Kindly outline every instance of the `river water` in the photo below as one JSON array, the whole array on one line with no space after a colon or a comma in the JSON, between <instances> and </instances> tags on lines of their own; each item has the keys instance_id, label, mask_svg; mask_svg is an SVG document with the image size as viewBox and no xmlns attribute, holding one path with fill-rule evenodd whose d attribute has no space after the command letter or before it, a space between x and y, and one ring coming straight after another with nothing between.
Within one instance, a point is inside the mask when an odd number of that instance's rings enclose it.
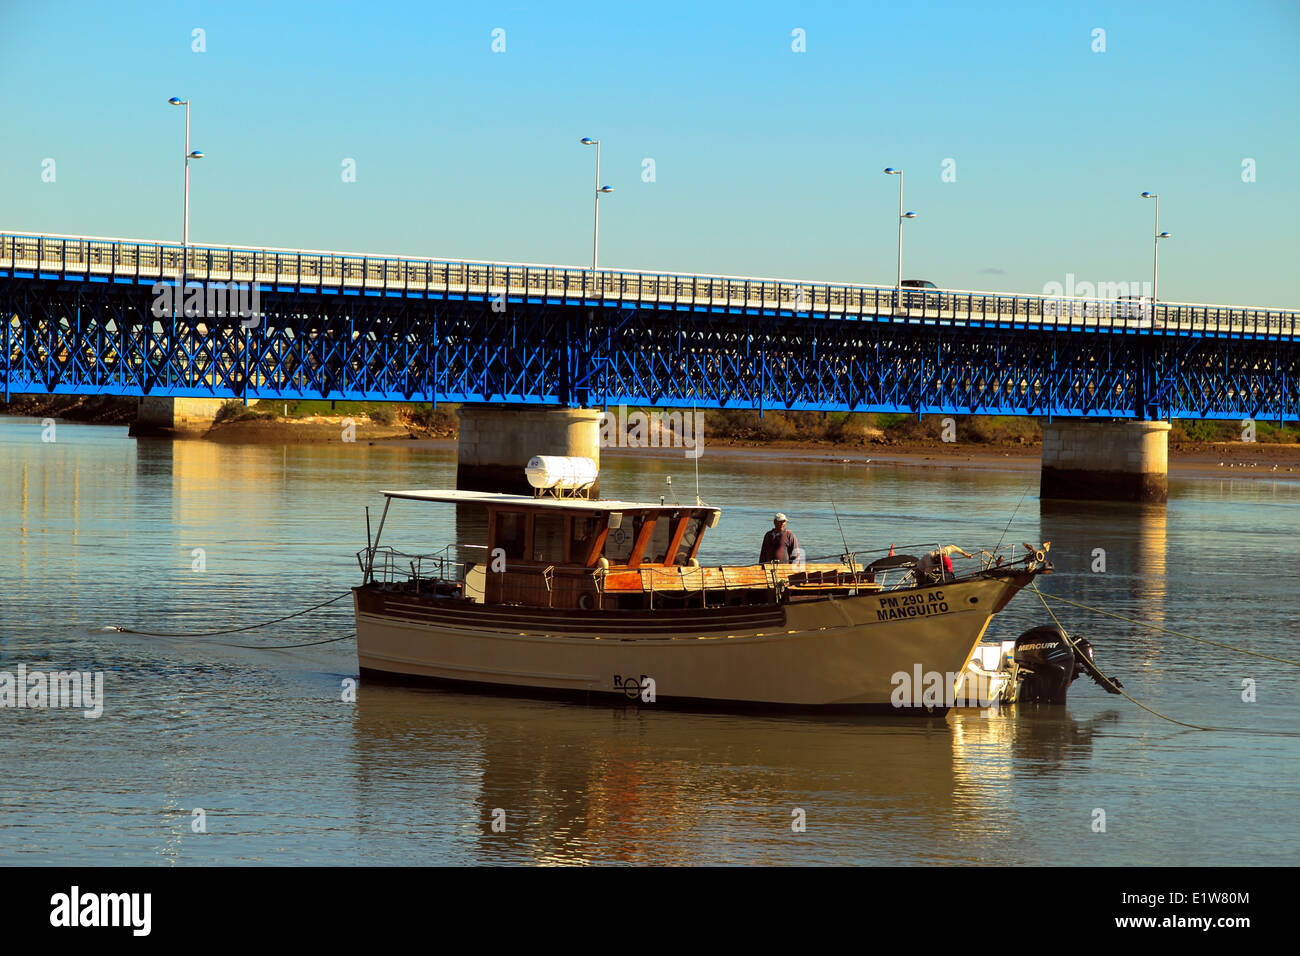
<instances>
[{"instance_id":1,"label":"river water","mask_svg":"<svg viewBox=\"0 0 1300 956\"><path fill-rule=\"evenodd\" d=\"M1063 607L1062 621L1094 642L1099 664L1145 705L1184 722L1231 729L1209 732L1169 724L1081 678L1064 707L1023 709L1012 716L960 710L943 720L739 716L536 701L362 684L351 703L341 689L357 672L352 640L286 650L221 646L307 643L351 633L350 601L247 633L185 641L104 631L110 624L166 633L216 630L264 621L331 598L357 582L366 504L378 515L381 488L453 486L455 450L393 443L275 447L130 440L122 428L59 423L52 443L35 420L0 419L0 669L103 671L103 716L65 709L0 709L0 864L820 863L1270 864L1300 863L1300 685L1295 668ZM939 541L974 546L1008 543L1051 541L1055 570L1042 589L1123 615L1288 660L1299 659L1300 480L1250 478L1172 480L1168 508L1039 505L1035 477L1023 473L825 461L810 463L706 449L698 464L701 494L724 515L703 545L707 562L753 561L773 511L783 510L811 557L843 551L832 500L852 547ZM601 492L610 497L694 498L694 462L622 452L605 458ZM451 506L408 504L390 520L430 552L454 538ZM1037 598L1025 591L993 622L988 638L1007 639L1050 619ZM495 810L504 810L504 832L492 829Z\"/></svg>"}]
</instances>

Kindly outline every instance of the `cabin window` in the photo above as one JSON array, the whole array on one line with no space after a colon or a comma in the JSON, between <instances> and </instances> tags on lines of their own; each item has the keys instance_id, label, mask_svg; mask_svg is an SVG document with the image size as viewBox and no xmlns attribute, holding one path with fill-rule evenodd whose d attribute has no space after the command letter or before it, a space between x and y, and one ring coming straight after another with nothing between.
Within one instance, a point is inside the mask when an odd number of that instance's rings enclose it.
<instances>
[{"instance_id":1,"label":"cabin window","mask_svg":"<svg viewBox=\"0 0 1300 956\"><path fill-rule=\"evenodd\" d=\"M572 520L570 540L570 563L584 564L588 558L595 536L599 533L600 521L596 516L575 516Z\"/></svg>"},{"instance_id":2,"label":"cabin window","mask_svg":"<svg viewBox=\"0 0 1300 956\"><path fill-rule=\"evenodd\" d=\"M539 514L534 517L533 530L532 561L555 564L564 562L565 529L563 515Z\"/></svg>"},{"instance_id":3,"label":"cabin window","mask_svg":"<svg viewBox=\"0 0 1300 956\"><path fill-rule=\"evenodd\" d=\"M644 563L664 563L675 526L674 518L668 514L660 514L657 518L643 559Z\"/></svg>"},{"instance_id":4,"label":"cabin window","mask_svg":"<svg viewBox=\"0 0 1300 956\"><path fill-rule=\"evenodd\" d=\"M519 512L498 511L495 518L495 547L503 549L507 560L523 560L525 552L526 514Z\"/></svg>"},{"instance_id":5,"label":"cabin window","mask_svg":"<svg viewBox=\"0 0 1300 956\"><path fill-rule=\"evenodd\" d=\"M624 514L620 528L609 528L604 551L604 555L612 565L626 564L630 558L644 520L643 515L632 515Z\"/></svg>"},{"instance_id":6,"label":"cabin window","mask_svg":"<svg viewBox=\"0 0 1300 956\"><path fill-rule=\"evenodd\" d=\"M680 565L685 563L694 547L700 533L703 524L702 519L693 516L688 521L673 563Z\"/></svg>"}]
</instances>

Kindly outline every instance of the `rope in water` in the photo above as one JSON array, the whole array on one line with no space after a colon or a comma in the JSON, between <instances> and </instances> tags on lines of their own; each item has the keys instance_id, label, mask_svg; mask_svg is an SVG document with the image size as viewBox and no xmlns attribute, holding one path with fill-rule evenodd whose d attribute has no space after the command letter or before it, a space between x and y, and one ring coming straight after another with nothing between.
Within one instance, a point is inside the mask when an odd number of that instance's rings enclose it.
<instances>
[{"instance_id":1,"label":"rope in water","mask_svg":"<svg viewBox=\"0 0 1300 956\"><path fill-rule=\"evenodd\" d=\"M1114 691L1142 709L1161 719L1180 726L1201 731L1216 732L1247 733L1263 735L1293 737L1300 736L1300 732L1290 731L1276 731L1248 728L1211 727L1184 722L1161 713L1137 700L1123 690L1107 676L1098 671L1097 672ZM1036 582L1031 582L1030 589L1035 592L1064 637L1077 655L1081 653L1047 602L1046 597L1063 600L1054 595L1046 595L1039 590ZM1158 626L1112 614L1089 606L1069 601L1065 602L1084 609L1093 611L1159 630L1167 630ZM1168 631L1179 636L1191 637L1194 641L1200 639L1174 631ZM1245 650L1221 644L1216 646L1239 650Z\"/></svg>"},{"instance_id":2,"label":"rope in water","mask_svg":"<svg viewBox=\"0 0 1300 956\"><path fill-rule=\"evenodd\" d=\"M1201 643L1284 664L1300 667L1300 661L1285 659L1269 655L1232 645L1207 639L1125 616L1067 599L1058 595L1039 593L1041 598L1045 597L1078 608L1158 631ZM1038 591L1035 583L1033 590Z\"/></svg>"},{"instance_id":3,"label":"rope in water","mask_svg":"<svg viewBox=\"0 0 1300 956\"><path fill-rule=\"evenodd\" d=\"M187 638L206 637L250 631L298 617L334 603L350 595L352 591L346 591L328 600L296 612L256 624L221 630L201 632L157 632L145 631L119 626L113 626L108 629L116 632L144 636L171 638ZM309 644L285 646L310 646Z\"/></svg>"},{"instance_id":4,"label":"rope in water","mask_svg":"<svg viewBox=\"0 0 1300 956\"><path fill-rule=\"evenodd\" d=\"M1097 671L1106 681L1107 685L1116 693L1124 697L1136 705L1157 717L1178 725L1198 730L1207 731L1215 729L1181 721L1163 714L1143 704L1124 691L1106 675ZM1031 583L1031 588L1039 598L1060 631L1076 654L1081 653L1067 632L1046 600L1045 595L1039 590L1036 581Z\"/></svg>"},{"instance_id":5,"label":"rope in water","mask_svg":"<svg viewBox=\"0 0 1300 956\"><path fill-rule=\"evenodd\" d=\"M281 650L308 647L334 643L355 638L355 631L344 636L308 642L280 645L260 645L240 644L218 641L196 640L188 638L181 638L169 637L165 639L211 646L263 650Z\"/></svg>"}]
</instances>

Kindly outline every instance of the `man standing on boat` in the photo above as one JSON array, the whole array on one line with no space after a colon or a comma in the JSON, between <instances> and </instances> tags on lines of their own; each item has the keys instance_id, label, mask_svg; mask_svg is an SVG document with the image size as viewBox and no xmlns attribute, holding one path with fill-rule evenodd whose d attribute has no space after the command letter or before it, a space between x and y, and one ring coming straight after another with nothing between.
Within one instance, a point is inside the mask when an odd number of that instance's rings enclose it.
<instances>
[{"instance_id":1,"label":"man standing on boat","mask_svg":"<svg viewBox=\"0 0 1300 956\"><path fill-rule=\"evenodd\" d=\"M763 540L760 557L760 565L771 562L784 563L794 563L800 559L801 554L797 540L794 534L786 528L786 515L778 512L774 517L774 528L767 532Z\"/></svg>"}]
</instances>

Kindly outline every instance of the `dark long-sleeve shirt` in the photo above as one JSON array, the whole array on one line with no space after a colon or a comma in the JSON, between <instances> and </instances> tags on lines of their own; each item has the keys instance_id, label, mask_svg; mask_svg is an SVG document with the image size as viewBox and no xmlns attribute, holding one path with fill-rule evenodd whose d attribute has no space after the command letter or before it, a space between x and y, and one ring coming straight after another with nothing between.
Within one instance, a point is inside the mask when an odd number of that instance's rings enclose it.
<instances>
[{"instance_id":1,"label":"dark long-sleeve shirt","mask_svg":"<svg viewBox=\"0 0 1300 956\"><path fill-rule=\"evenodd\" d=\"M796 537L790 530L786 529L779 531L774 528L767 532L763 540L760 558L760 563L776 562L785 563L793 562L799 554L799 547Z\"/></svg>"}]
</instances>

